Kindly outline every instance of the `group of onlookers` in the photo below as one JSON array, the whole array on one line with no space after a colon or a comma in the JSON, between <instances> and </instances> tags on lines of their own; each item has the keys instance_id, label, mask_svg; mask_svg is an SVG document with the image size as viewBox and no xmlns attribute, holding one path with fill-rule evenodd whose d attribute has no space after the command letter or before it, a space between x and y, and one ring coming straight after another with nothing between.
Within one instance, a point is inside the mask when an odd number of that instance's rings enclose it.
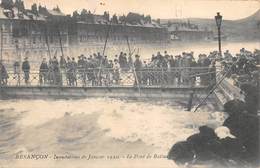
<instances>
[{"instance_id":1,"label":"group of onlookers","mask_svg":"<svg viewBox=\"0 0 260 168\"><path fill-rule=\"evenodd\" d=\"M228 71L230 73L226 76L235 80L235 85L239 86L245 83L250 83L254 85L257 85L257 81L259 80L259 73L256 66L260 64L260 50L256 50L253 52L248 51L243 48L242 48L239 53L234 56L231 55L228 50L224 52L224 56L222 62L222 64L226 72Z\"/></svg>"},{"instance_id":2,"label":"group of onlookers","mask_svg":"<svg viewBox=\"0 0 260 168\"><path fill-rule=\"evenodd\" d=\"M212 52L208 55L204 54L199 54L196 60L193 52L184 52L180 55L172 56L165 50L163 54L159 52L148 60L141 60L141 56L137 54L133 57L132 54L129 54L121 52L113 58L104 56L100 53L96 53L88 56L80 55L77 60L74 58L61 56L60 59L54 57L49 59L43 58L39 68L39 84L61 85L76 86L80 83L84 86L88 85L99 86L117 84L124 84L122 78L126 77L128 80L132 80L133 84L146 85L187 85L194 84L199 81L199 85L211 85L215 83L216 77L216 60L220 61L225 71L229 71L228 77L232 77L236 76L237 81L241 81L242 78L248 78L247 80L254 81L256 74L256 65L259 60L259 55L260 51L256 50L254 53L241 49L240 53L233 57L227 50L221 59L216 51ZM31 68L27 56L23 61L21 69L24 74L23 77L25 84L30 84L30 74ZM1 84L3 85L7 84L8 74L2 62L0 65ZM20 75L20 70L19 63L15 61L14 68L14 73Z\"/></svg>"}]
</instances>

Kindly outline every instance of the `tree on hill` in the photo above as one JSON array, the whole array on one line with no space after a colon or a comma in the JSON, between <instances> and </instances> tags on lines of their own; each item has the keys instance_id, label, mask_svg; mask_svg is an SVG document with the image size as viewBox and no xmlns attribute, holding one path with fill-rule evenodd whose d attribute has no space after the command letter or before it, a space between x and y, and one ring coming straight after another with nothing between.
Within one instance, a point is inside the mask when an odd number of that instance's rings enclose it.
<instances>
[{"instance_id":1,"label":"tree on hill","mask_svg":"<svg viewBox=\"0 0 260 168\"><path fill-rule=\"evenodd\" d=\"M12 9L14 4L12 0L2 0L1 2L1 6L5 9Z\"/></svg>"}]
</instances>

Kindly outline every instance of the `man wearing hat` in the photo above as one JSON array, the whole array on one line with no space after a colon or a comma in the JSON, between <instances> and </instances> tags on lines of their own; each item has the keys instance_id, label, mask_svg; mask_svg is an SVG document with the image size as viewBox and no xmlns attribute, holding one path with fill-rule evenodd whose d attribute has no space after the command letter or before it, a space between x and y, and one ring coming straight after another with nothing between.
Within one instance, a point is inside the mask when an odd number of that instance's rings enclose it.
<instances>
[{"instance_id":1,"label":"man wearing hat","mask_svg":"<svg viewBox=\"0 0 260 168\"><path fill-rule=\"evenodd\" d=\"M22 64L22 69L24 73L24 77L26 85L27 84L29 84L29 80L30 76L29 77L30 73L30 65L28 60L28 56L27 58L26 56Z\"/></svg>"}]
</instances>

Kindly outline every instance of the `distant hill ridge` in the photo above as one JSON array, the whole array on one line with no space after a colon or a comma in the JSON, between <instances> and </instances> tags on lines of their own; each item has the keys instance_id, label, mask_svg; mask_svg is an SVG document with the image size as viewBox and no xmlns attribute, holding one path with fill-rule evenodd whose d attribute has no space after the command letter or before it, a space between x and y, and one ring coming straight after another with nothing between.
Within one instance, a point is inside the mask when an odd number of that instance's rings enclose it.
<instances>
[{"instance_id":1,"label":"distant hill ridge","mask_svg":"<svg viewBox=\"0 0 260 168\"><path fill-rule=\"evenodd\" d=\"M260 40L260 9L253 14L252 15L242 19L236 20L223 20L222 28L222 32L226 35L227 35L230 40ZM184 19L163 19L162 18L161 23L174 22L183 22L189 20L191 23L196 24L201 28L205 28L206 27L211 30L213 30L216 34L216 23L214 19L215 18L210 19L204 18L186 18Z\"/></svg>"},{"instance_id":2,"label":"distant hill ridge","mask_svg":"<svg viewBox=\"0 0 260 168\"><path fill-rule=\"evenodd\" d=\"M254 14L243 19L237 20L238 21L260 21L260 9L258 10L254 13Z\"/></svg>"}]
</instances>

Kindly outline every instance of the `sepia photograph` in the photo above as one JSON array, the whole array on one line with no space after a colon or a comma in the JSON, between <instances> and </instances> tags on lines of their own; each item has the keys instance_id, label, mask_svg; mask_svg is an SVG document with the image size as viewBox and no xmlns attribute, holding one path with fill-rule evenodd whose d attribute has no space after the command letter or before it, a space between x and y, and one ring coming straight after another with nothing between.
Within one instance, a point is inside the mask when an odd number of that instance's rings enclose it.
<instances>
[{"instance_id":1,"label":"sepia photograph","mask_svg":"<svg viewBox=\"0 0 260 168\"><path fill-rule=\"evenodd\" d=\"M260 168L260 15L260 0L50 0L0 0L0 168Z\"/></svg>"}]
</instances>

